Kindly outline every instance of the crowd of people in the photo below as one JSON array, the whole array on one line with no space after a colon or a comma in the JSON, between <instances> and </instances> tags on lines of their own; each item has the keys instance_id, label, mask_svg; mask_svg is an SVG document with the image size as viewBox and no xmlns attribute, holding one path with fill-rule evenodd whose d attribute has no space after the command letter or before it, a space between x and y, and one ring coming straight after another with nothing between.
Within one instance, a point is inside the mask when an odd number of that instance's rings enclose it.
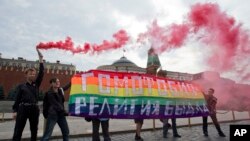
<instances>
[{"instance_id":1,"label":"crowd of people","mask_svg":"<svg viewBox=\"0 0 250 141\"><path fill-rule=\"evenodd\" d=\"M40 66L39 68L38 75L34 68L30 68L25 70L25 74L26 82L18 85L16 90L17 94L15 102L13 106L13 117L16 121L15 124L13 137L12 141L21 141L22 133L26 124L26 121L29 120L30 125L31 137L31 141L37 141L37 136L39 117L40 112L38 105L38 99L39 87L41 84L43 79L44 73L43 56L37 48L37 54L38 52ZM52 134L55 124L57 123L61 129L62 135L64 141L68 141L70 132L66 118L68 114L64 107L64 91L70 88L71 84L70 81L65 87L61 87L59 78L51 78L50 82L50 87L44 96L43 105L43 117L47 120L44 133L40 141L45 141L49 140ZM101 124L104 141L112 141L109 132L109 118L85 118L88 122L92 121L92 141L100 141L99 128ZM213 95L215 91L213 88L210 88L207 94L204 93L204 95L211 118L218 132L219 136L224 137L226 136L222 131L218 122L216 115L216 110L217 98ZM136 125L135 138L136 141L143 141L143 138L141 136L141 131L143 124L144 119L133 119ZM163 124L163 138L167 138L167 133L170 126L168 122L169 119L160 119ZM176 126L176 118L171 118L172 123L173 137L180 138L181 136L178 132ZM203 130L204 136L208 136L207 123L208 117L203 117Z\"/></svg>"}]
</instances>

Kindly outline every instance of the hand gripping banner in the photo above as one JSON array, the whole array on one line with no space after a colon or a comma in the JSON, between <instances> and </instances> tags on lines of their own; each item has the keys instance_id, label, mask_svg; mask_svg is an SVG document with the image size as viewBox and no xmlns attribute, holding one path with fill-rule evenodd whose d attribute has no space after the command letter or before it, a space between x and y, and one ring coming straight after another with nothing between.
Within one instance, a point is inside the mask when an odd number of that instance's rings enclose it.
<instances>
[{"instance_id":1,"label":"hand gripping banner","mask_svg":"<svg viewBox=\"0 0 250 141\"><path fill-rule=\"evenodd\" d=\"M148 119L171 118L181 118L201 116L206 116L209 114L204 97L198 86L189 82L179 81L169 79L145 74L132 73L114 72L96 70L92 70L85 73L77 74L72 77L71 84L72 82L69 101L69 111L72 116L74 116L104 118L132 119L137 118Z\"/></svg>"}]
</instances>

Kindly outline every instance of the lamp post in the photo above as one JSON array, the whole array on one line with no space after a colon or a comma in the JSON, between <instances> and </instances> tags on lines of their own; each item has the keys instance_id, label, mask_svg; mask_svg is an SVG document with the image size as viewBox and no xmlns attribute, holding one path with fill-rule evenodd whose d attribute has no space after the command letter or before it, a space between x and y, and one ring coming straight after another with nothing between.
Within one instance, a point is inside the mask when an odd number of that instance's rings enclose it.
<instances>
[{"instance_id":1,"label":"lamp post","mask_svg":"<svg viewBox=\"0 0 250 141\"><path fill-rule=\"evenodd\" d=\"M159 66L156 71L156 77L157 77L160 70L162 70L162 68L163 67ZM153 119L153 130L155 130L155 119Z\"/></svg>"}]
</instances>

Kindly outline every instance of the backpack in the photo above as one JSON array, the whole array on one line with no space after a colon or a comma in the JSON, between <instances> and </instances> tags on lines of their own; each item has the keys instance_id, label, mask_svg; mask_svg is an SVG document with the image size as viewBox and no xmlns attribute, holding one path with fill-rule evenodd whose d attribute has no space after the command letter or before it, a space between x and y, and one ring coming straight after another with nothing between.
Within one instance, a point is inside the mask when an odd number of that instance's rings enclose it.
<instances>
[{"instance_id":1,"label":"backpack","mask_svg":"<svg viewBox=\"0 0 250 141\"><path fill-rule=\"evenodd\" d=\"M48 117L49 105L48 97L48 93L45 93L43 100L43 114L44 118L47 118Z\"/></svg>"}]
</instances>

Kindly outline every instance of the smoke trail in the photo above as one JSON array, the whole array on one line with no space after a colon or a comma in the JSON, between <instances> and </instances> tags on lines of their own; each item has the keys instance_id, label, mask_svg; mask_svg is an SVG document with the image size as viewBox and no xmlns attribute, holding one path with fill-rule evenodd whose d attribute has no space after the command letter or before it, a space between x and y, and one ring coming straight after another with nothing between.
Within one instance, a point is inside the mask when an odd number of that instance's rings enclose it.
<instances>
[{"instance_id":1,"label":"smoke trail","mask_svg":"<svg viewBox=\"0 0 250 141\"><path fill-rule=\"evenodd\" d=\"M72 41L70 37L68 37L63 41L54 42L40 43L37 46L37 48L42 49L59 49L63 50L70 51L74 54L77 53L85 53L83 54L90 53L99 53L102 51L114 49L120 48L124 45L126 44L129 39L129 37L126 32L125 30L119 30L118 32L113 35L114 40L112 41L110 41L104 40L102 44L95 44L85 43L81 46L82 45L78 45L77 47L74 46L74 42Z\"/></svg>"}]
</instances>

